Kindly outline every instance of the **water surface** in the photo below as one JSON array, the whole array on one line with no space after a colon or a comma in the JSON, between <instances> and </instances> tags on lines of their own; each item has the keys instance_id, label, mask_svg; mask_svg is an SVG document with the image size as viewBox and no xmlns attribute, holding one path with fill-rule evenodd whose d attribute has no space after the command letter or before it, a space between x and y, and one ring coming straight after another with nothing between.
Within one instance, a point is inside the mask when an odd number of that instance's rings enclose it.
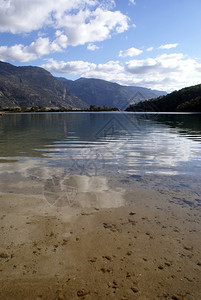
<instances>
[{"instance_id":1,"label":"water surface","mask_svg":"<svg viewBox=\"0 0 201 300\"><path fill-rule=\"evenodd\" d=\"M1 189L5 189L5 182L22 181L26 178L42 180L53 174L75 174L93 176L118 176L122 175L135 177L140 176L177 176L199 180L201 176L201 114L169 114L115 113L75 113L6 114L0 118L0 169Z\"/></svg>"},{"instance_id":2,"label":"water surface","mask_svg":"<svg viewBox=\"0 0 201 300\"><path fill-rule=\"evenodd\" d=\"M131 173L190 174L192 175L199 174L201 163L201 115L197 114L144 114L122 113L45 113L43 114L14 114L4 115L0 120L0 153L1 163L5 160L17 160L21 162L22 158L35 157L43 163L48 163L54 166L64 166L69 167L76 163L84 168L84 164L88 163L92 163L98 167L106 170L116 167L120 171L125 171Z\"/></svg>"}]
</instances>

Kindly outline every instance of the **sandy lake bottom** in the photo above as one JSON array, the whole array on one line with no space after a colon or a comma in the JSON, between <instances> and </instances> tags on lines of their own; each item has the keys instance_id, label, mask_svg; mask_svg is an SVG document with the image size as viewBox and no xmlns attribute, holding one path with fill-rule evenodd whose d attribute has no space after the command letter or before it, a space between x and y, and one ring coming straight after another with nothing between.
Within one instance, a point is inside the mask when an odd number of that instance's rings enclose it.
<instances>
[{"instance_id":1,"label":"sandy lake bottom","mask_svg":"<svg viewBox=\"0 0 201 300\"><path fill-rule=\"evenodd\" d=\"M41 170L35 170L35 176L27 177L3 174L1 180L0 207L0 220L1 224L0 241L0 299L115 299L186 299L190 300L200 299L201 291L201 193L198 179L175 176L137 176L115 175L107 177L97 176L53 174L45 176L40 180Z\"/></svg>"}]
</instances>

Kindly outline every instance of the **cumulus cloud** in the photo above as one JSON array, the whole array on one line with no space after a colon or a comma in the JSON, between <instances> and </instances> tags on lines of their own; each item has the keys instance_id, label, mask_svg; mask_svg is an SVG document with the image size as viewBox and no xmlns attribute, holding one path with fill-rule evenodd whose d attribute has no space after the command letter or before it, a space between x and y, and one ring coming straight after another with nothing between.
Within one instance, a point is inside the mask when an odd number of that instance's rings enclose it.
<instances>
[{"instance_id":1,"label":"cumulus cloud","mask_svg":"<svg viewBox=\"0 0 201 300\"><path fill-rule=\"evenodd\" d=\"M119 83L125 85L136 85L156 89L170 91L184 87L200 83L201 73L201 64L195 60L187 58L181 53L175 53L171 54L164 54L158 57L141 60L133 60L127 61L124 65L118 61L109 61L104 64L97 64L84 61L80 61L58 62L52 59L42 66L51 72L57 74L73 74L79 77L90 77L102 79Z\"/></svg>"},{"instance_id":2,"label":"cumulus cloud","mask_svg":"<svg viewBox=\"0 0 201 300\"><path fill-rule=\"evenodd\" d=\"M178 43L173 43L175 44L166 44L159 46L159 49L170 49L174 48L178 46Z\"/></svg>"},{"instance_id":3,"label":"cumulus cloud","mask_svg":"<svg viewBox=\"0 0 201 300\"><path fill-rule=\"evenodd\" d=\"M115 0L109 0L102 1L94 0L74 0L70 1L62 0L37 0L33 1L29 0L25 1L21 0L0 0L0 32L10 32L14 34L19 33L26 33L41 29L48 26L56 29L64 31L68 38L68 45L76 46L103 40L110 38L113 33L121 33L128 29L129 18L119 11L113 11L112 9L115 5Z\"/></svg>"},{"instance_id":4,"label":"cumulus cloud","mask_svg":"<svg viewBox=\"0 0 201 300\"><path fill-rule=\"evenodd\" d=\"M95 73L99 78L101 78L97 75L104 74L105 77L108 73L116 74L120 72L124 70L122 66L121 67L118 61L108 61L107 63L103 64L96 64L88 62L82 61L70 61L66 62L62 61L59 62L52 59L50 59L47 63L42 65L42 67L53 73L72 74L78 74L81 76L89 77L87 75L88 73L90 78L91 77L95 77Z\"/></svg>"},{"instance_id":5,"label":"cumulus cloud","mask_svg":"<svg viewBox=\"0 0 201 300\"><path fill-rule=\"evenodd\" d=\"M110 81L115 82L123 83L125 81L127 85L128 83L128 78L129 76L126 76L124 72L124 66L120 65L119 61L109 61L104 64L96 64L83 61L72 61L66 62L62 61L58 62L52 59L50 59L47 63L42 65L42 67L53 73L58 74L66 75L71 74L76 75L79 77L93 78L97 78ZM127 81L125 78L127 77ZM133 80L132 83L133 85Z\"/></svg>"},{"instance_id":6,"label":"cumulus cloud","mask_svg":"<svg viewBox=\"0 0 201 300\"><path fill-rule=\"evenodd\" d=\"M35 60L45 55L56 52L61 51L65 48L67 47L68 40L67 36L58 31L56 34L57 37L54 41L50 42L49 38L45 37L40 37L34 42L27 46L21 45L23 44L18 44L10 47L4 46L0 46L0 59L4 61L7 60L15 61L26 62L33 60Z\"/></svg>"},{"instance_id":7,"label":"cumulus cloud","mask_svg":"<svg viewBox=\"0 0 201 300\"><path fill-rule=\"evenodd\" d=\"M107 63L103 64L97 64L95 69L93 71L97 72L98 73L96 74L101 73L108 74L106 73L118 74L118 73L123 71L125 69L120 65L119 61L108 61Z\"/></svg>"},{"instance_id":8,"label":"cumulus cloud","mask_svg":"<svg viewBox=\"0 0 201 300\"><path fill-rule=\"evenodd\" d=\"M33 1L29 0L23 1L25 0L0 0L0 31L3 32L7 31L8 32L17 33L30 32L42 28L44 25L55 26L58 21L63 18L66 14L70 14L71 10L80 10L85 9L86 6L93 7L97 4L97 0L75 0L71 1L61 0L54 1L56 0L37 0Z\"/></svg>"},{"instance_id":9,"label":"cumulus cloud","mask_svg":"<svg viewBox=\"0 0 201 300\"><path fill-rule=\"evenodd\" d=\"M161 89L171 90L176 88L180 88L186 86L197 84L200 82L200 78L201 74L198 69L201 65L195 60L187 58L181 53L175 53L171 54L164 54L155 58L150 58L142 60L134 60L128 61L125 65L125 71L133 75L138 79L138 83L143 86L153 87Z\"/></svg>"},{"instance_id":10,"label":"cumulus cloud","mask_svg":"<svg viewBox=\"0 0 201 300\"><path fill-rule=\"evenodd\" d=\"M125 68L126 71L130 73L138 75L149 74L149 73L154 74L162 74L166 73L170 74L170 72L180 72L181 62L184 57L184 55L180 53L179 54L175 53L170 55L166 54L162 55L155 58L150 58L143 60L132 60L126 63Z\"/></svg>"},{"instance_id":11,"label":"cumulus cloud","mask_svg":"<svg viewBox=\"0 0 201 300\"><path fill-rule=\"evenodd\" d=\"M77 14L67 15L65 16L59 21L58 26L63 28L64 32L68 36L69 40L69 45L75 46L80 45L91 42L92 43L105 40L105 39L110 38L112 33L121 33L128 29L128 17L124 15L119 11L107 11L103 9L99 7L92 11L88 9L80 10Z\"/></svg>"},{"instance_id":12,"label":"cumulus cloud","mask_svg":"<svg viewBox=\"0 0 201 300\"><path fill-rule=\"evenodd\" d=\"M131 57L136 56L142 53L143 51L139 49L132 47L126 50L121 50L119 53L119 57L124 57L129 56Z\"/></svg>"},{"instance_id":13,"label":"cumulus cloud","mask_svg":"<svg viewBox=\"0 0 201 300\"><path fill-rule=\"evenodd\" d=\"M49 71L53 73L66 74L81 74L87 72L96 68L96 64L88 62L82 61L67 61L69 62L59 61L59 62L52 59L49 59L47 63L42 65L42 67Z\"/></svg>"},{"instance_id":14,"label":"cumulus cloud","mask_svg":"<svg viewBox=\"0 0 201 300\"><path fill-rule=\"evenodd\" d=\"M90 44L92 43L88 44L87 49L91 51L94 51L99 49L99 47L94 44Z\"/></svg>"},{"instance_id":15,"label":"cumulus cloud","mask_svg":"<svg viewBox=\"0 0 201 300\"><path fill-rule=\"evenodd\" d=\"M0 47L0 60L4 61L9 60L15 61L26 62L31 60L35 60L37 58L36 54L27 52L25 47L23 45L19 44L11 47L3 46Z\"/></svg>"}]
</instances>

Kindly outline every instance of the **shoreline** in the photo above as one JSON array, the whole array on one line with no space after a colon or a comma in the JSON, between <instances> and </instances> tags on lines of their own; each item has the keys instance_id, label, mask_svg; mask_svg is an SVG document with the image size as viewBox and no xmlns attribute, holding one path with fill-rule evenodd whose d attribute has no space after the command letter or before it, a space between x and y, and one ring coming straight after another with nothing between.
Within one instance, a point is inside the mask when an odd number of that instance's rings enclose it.
<instances>
[{"instance_id":1,"label":"shoreline","mask_svg":"<svg viewBox=\"0 0 201 300\"><path fill-rule=\"evenodd\" d=\"M135 179L131 182L111 180L110 183L103 178L98 178L94 181L87 181L86 176L74 176L68 184L73 186L76 179L78 190L76 201L69 204L61 202L51 204L47 194L33 195L14 193L0 193L1 224L0 269L0 298L5 299L170 299L198 299L201 291L201 244L200 240L201 206L193 207L190 203L196 203L191 190L187 196L186 191L176 191L164 189L155 189L150 185L143 185ZM189 204L183 200L188 198Z\"/></svg>"},{"instance_id":2,"label":"shoreline","mask_svg":"<svg viewBox=\"0 0 201 300\"><path fill-rule=\"evenodd\" d=\"M54 111L48 110L50 111L18 111L0 111L0 114L1 116L11 114L42 114L49 113L47 114L54 113L117 113L134 114L138 114L162 115L167 115L171 114L180 115L186 115L190 114L199 115L201 114L201 112L195 112L191 111L177 112L171 111L161 112L157 112L139 111L131 111L113 110L101 110L97 111L87 110L72 110L62 111L58 110Z\"/></svg>"}]
</instances>

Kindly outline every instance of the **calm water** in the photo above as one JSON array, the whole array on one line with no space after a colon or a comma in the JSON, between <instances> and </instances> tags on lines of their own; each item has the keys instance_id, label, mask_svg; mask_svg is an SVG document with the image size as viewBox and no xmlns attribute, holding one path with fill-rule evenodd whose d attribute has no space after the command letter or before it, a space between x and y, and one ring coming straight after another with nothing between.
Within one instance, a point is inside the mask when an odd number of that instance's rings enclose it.
<instances>
[{"instance_id":1,"label":"calm water","mask_svg":"<svg viewBox=\"0 0 201 300\"><path fill-rule=\"evenodd\" d=\"M16 172L23 170L30 173L35 167L61 168L73 173L89 175L98 175L114 173L119 174L142 175L149 174L164 175L201 176L201 114L156 114L112 113L46 113L42 114L7 114L0 118L0 170L1 174Z\"/></svg>"}]
</instances>

